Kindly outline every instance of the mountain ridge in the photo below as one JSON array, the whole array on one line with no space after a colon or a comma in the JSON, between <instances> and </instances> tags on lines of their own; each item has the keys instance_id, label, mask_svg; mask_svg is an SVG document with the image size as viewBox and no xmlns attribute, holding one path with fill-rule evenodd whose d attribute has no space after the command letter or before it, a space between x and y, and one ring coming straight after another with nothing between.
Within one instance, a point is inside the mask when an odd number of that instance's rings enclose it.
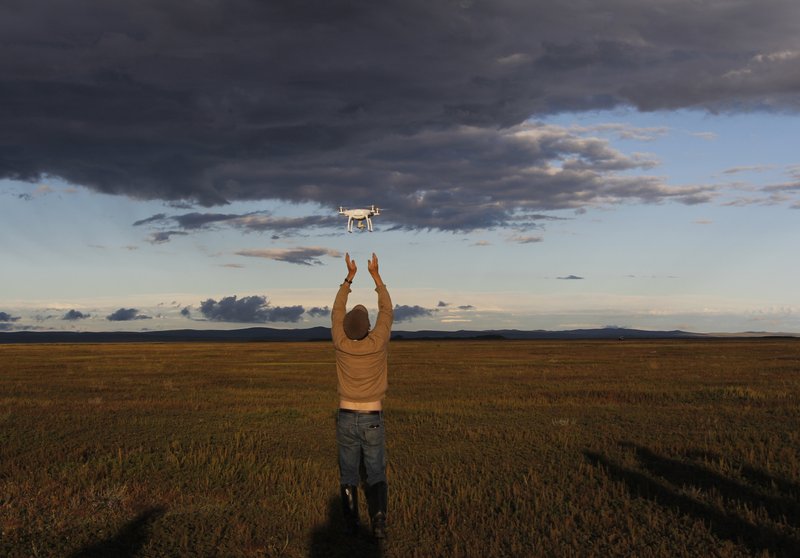
<instances>
[{"instance_id":1,"label":"mountain ridge","mask_svg":"<svg viewBox=\"0 0 800 558\"><path fill-rule=\"evenodd\" d=\"M125 332L118 331L102 332L33 331L0 332L0 343L93 343L116 342L203 342L301 341L322 341L331 339L330 328L321 326L301 329L282 329L263 327L256 327L228 330L208 330L186 329L155 331ZM443 331L439 330L393 331L392 340L448 340L485 339L489 340L584 339L697 339L727 337L797 337L795 334L761 332L723 333L696 333L679 330L657 331L622 328L599 328L595 329L555 330L525 330L511 329Z\"/></svg>"}]
</instances>

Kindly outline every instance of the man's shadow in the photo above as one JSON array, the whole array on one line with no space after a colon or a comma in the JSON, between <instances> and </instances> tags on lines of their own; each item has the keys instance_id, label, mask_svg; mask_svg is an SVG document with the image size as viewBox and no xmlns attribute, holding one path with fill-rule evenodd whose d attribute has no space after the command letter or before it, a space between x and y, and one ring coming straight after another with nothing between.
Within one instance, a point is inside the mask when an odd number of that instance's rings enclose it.
<instances>
[{"instance_id":1,"label":"man's shadow","mask_svg":"<svg viewBox=\"0 0 800 558\"><path fill-rule=\"evenodd\" d=\"M750 509L762 508L773 521L784 521L800 527L800 506L797 502L800 487L785 480L773 478L763 472L747 467L743 468L743 475L748 481L766 488L777 487L781 490L781 496L767 494L764 490L724 476L695 463L688 463L659 455L644 447L624 442L623 447L633 449L639 463L645 470L641 472L624 467L595 452L584 451L584 456L589 463L603 470L608 477L623 484L631 495L652 501L667 509L677 510L682 514L701 519L717 537L744 545L755 555L766 549L777 556L797 557L800 540L782 532L767 524L754 524L731 511L721 510L681 491L681 487L696 487L702 491L715 490L730 504L738 503Z\"/></svg>"},{"instance_id":2,"label":"man's shadow","mask_svg":"<svg viewBox=\"0 0 800 558\"><path fill-rule=\"evenodd\" d=\"M70 558L134 558L148 540L151 524L164 514L166 508L160 507L154 507L143 512L126 524L113 536L85 547L70 555Z\"/></svg>"},{"instance_id":3,"label":"man's shadow","mask_svg":"<svg viewBox=\"0 0 800 558\"><path fill-rule=\"evenodd\" d=\"M328 502L328 522L314 530L311 536L309 558L350 558L354 557L379 558L384 555L382 546L369 535L366 526L369 522L362 517L361 531L357 536L344 535L344 524L341 501L338 495L334 495Z\"/></svg>"}]
</instances>

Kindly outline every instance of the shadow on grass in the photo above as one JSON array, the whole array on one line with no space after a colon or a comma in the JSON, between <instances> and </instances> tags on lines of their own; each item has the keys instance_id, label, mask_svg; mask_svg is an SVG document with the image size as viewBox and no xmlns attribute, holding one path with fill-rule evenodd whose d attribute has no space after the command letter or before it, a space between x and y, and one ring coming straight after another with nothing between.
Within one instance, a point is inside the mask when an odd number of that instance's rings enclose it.
<instances>
[{"instance_id":1,"label":"shadow on grass","mask_svg":"<svg viewBox=\"0 0 800 558\"><path fill-rule=\"evenodd\" d=\"M784 479L767 474L762 471L745 464L738 465L740 475L750 483L761 487L767 490L776 490L780 493L787 496L778 505L788 505L787 516L787 520L800 527L800 484L796 484ZM720 455L712 452L702 451L694 451L687 453L687 457L696 459L717 460L723 459Z\"/></svg>"},{"instance_id":2,"label":"shadow on grass","mask_svg":"<svg viewBox=\"0 0 800 558\"><path fill-rule=\"evenodd\" d=\"M764 488L754 487L710 470L700 465L681 461L657 455L647 448L624 442L623 446L634 450L639 461L649 470L676 485L695 486L704 490L717 490L725 499L743 503L750 509L763 508L770 518L776 521L786 520L790 524L800 526L800 503L797 499L800 494L800 487L784 480L775 478L751 467L742 467L742 475L748 482ZM772 490L777 489L782 496L768 495L763 489ZM717 457L708 455L702 457ZM693 457L698 453L691 453Z\"/></svg>"},{"instance_id":3,"label":"shadow on grass","mask_svg":"<svg viewBox=\"0 0 800 558\"><path fill-rule=\"evenodd\" d=\"M124 558L134 558L148 540L150 525L166 511L163 507L156 507L144 511L131 521L124 525L114 536L86 547L72 554L69 558L103 558L107 557Z\"/></svg>"},{"instance_id":4,"label":"shadow on grass","mask_svg":"<svg viewBox=\"0 0 800 558\"><path fill-rule=\"evenodd\" d=\"M364 525L364 518L362 518L362 529L358 536L348 536L344 534L344 523L342 515L341 502L338 496L334 496L328 501L328 522L314 530L311 537L309 558L351 558L355 557L376 558L383 556L383 550L380 544L369 535Z\"/></svg>"},{"instance_id":5,"label":"shadow on grass","mask_svg":"<svg viewBox=\"0 0 800 558\"><path fill-rule=\"evenodd\" d=\"M641 472L626 468L614 463L604 456L590 451L583 451L588 462L594 466L603 469L608 477L623 484L632 496L647 499L664 507L701 520L719 538L729 540L745 546L754 554L767 550L776 556L797 557L800 540L783 533L768 525L754 524L732 512L721 510L682 492L682 488L714 489L727 501L752 509L763 508L770 517L777 521L785 520L796 525L798 520L798 504L790 497L780 497L768 496L736 480L728 478L696 464L692 464L661 456L644 447L624 443L623 446L634 450L640 463L647 472ZM759 476L765 484L768 476L759 471Z\"/></svg>"}]
</instances>

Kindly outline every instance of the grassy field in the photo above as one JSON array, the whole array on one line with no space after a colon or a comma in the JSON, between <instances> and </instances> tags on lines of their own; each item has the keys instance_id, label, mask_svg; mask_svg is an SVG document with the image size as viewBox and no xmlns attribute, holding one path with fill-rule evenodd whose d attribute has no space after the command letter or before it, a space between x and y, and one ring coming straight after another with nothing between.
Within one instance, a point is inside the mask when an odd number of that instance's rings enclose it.
<instances>
[{"instance_id":1,"label":"grassy field","mask_svg":"<svg viewBox=\"0 0 800 558\"><path fill-rule=\"evenodd\" d=\"M380 548L366 537L353 541L341 538L334 424L336 401L332 348L329 343L33 345L0 345L0 555L9 557L88 556L384 556L389 557L484 556L800 556L800 340L761 339L716 341L394 342L390 348L390 391L386 401L390 497L388 542Z\"/></svg>"}]
</instances>

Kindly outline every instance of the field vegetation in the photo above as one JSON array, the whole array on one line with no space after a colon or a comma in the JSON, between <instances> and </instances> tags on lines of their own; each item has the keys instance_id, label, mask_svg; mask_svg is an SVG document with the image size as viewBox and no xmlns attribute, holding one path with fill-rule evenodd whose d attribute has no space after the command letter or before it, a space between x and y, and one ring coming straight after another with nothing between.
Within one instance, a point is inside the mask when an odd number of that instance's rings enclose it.
<instances>
[{"instance_id":1,"label":"field vegetation","mask_svg":"<svg viewBox=\"0 0 800 558\"><path fill-rule=\"evenodd\" d=\"M0 345L0 555L12 557L168 556L287 557L358 556L414 557L461 556L681 556L800 556L800 341L792 339L658 341L396 341L390 345L390 392L385 402L389 467L389 540L380 547L364 536L352 541L341 536L334 423L337 399L333 352L329 343L256 343Z\"/></svg>"}]
</instances>

